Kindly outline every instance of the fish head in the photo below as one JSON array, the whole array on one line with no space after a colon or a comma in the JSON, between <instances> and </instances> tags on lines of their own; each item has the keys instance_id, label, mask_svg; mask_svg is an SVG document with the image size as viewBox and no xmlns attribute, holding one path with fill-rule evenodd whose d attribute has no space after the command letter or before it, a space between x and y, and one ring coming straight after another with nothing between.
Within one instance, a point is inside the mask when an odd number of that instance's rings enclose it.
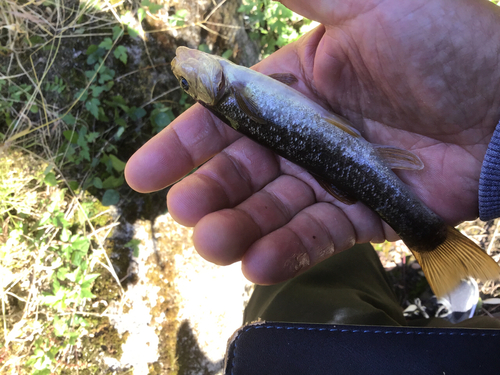
<instances>
[{"instance_id":1,"label":"fish head","mask_svg":"<svg viewBox=\"0 0 500 375\"><path fill-rule=\"evenodd\" d=\"M224 93L225 87L223 68L217 58L209 54L196 50L185 47L178 47L176 51L176 56L171 63L172 70L184 91L196 100L212 106L215 106Z\"/></svg>"}]
</instances>

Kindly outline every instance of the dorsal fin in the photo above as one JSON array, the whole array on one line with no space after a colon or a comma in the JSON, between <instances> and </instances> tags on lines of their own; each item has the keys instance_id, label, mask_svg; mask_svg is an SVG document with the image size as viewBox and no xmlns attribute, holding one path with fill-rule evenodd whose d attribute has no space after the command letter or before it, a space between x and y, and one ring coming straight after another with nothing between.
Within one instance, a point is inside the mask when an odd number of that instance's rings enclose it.
<instances>
[{"instance_id":1,"label":"dorsal fin","mask_svg":"<svg viewBox=\"0 0 500 375\"><path fill-rule=\"evenodd\" d=\"M290 86L298 82L297 78L294 74L290 73L274 73L267 76L274 79L289 86Z\"/></svg>"},{"instance_id":2,"label":"dorsal fin","mask_svg":"<svg viewBox=\"0 0 500 375\"><path fill-rule=\"evenodd\" d=\"M418 156L411 152L397 147L389 146L377 145L373 145L373 146L382 160L392 169L420 170L424 168L424 164Z\"/></svg>"},{"instance_id":3,"label":"dorsal fin","mask_svg":"<svg viewBox=\"0 0 500 375\"><path fill-rule=\"evenodd\" d=\"M348 121L340 118L341 117L334 118L336 117L331 117L323 116L323 119L333 125L337 127L347 133L356 138L361 137L361 136L358 130L353 127L352 125L347 122Z\"/></svg>"}]
</instances>

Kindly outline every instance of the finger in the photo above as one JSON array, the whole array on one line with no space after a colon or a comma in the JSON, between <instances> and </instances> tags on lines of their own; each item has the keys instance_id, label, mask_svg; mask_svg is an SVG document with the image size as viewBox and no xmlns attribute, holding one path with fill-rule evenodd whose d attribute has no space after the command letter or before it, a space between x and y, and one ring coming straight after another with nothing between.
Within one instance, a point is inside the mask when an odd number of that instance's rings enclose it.
<instances>
[{"instance_id":1,"label":"finger","mask_svg":"<svg viewBox=\"0 0 500 375\"><path fill-rule=\"evenodd\" d=\"M169 211L174 219L181 224L187 226L193 226L204 216L212 212L235 206L279 176L280 172L278 160L273 152L257 144L246 137L242 137L229 146L195 172L172 187L167 195L167 203Z\"/></svg>"},{"instance_id":2,"label":"finger","mask_svg":"<svg viewBox=\"0 0 500 375\"><path fill-rule=\"evenodd\" d=\"M286 224L301 210L315 202L315 196L313 190L302 181L292 176L282 175L233 209L226 209L207 215L201 219L195 228L193 238L196 249L204 258L217 264L226 265L240 260L251 245L267 234Z\"/></svg>"},{"instance_id":3,"label":"finger","mask_svg":"<svg viewBox=\"0 0 500 375\"><path fill-rule=\"evenodd\" d=\"M317 21L325 25L334 24L353 17L357 14L367 11L377 4L377 1L358 1L322 0L311 1L291 0L278 0L284 5L293 11L303 16L312 20Z\"/></svg>"},{"instance_id":4,"label":"finger","mask_svg":"<svg viewBox=\"0 0 500 375\"><path fill-rule=\"evenodd\" d=\"M128 183L134 190L145 193L162 189L170 185L210 158L229 144L241 136L223 123L202 106L196 104L180 116L165 129L149 141L130 158L125 169L125 177Z\"/></svg>"},{"instance_id":5,"label":"finger","mask_svg":"<svg viewBox=\"0 0 500 375\"><path fill-rule=\"evenodd\" d=\"M340 208L328 203L321 202L306 208L299 213L287 224L254 243L245 254L242 260L242 266L243 272L248 279L258 284L272 284L288 280L335 253L348 249L356 243L356 232L351 222Z\"/></svg>"}]
</instances>

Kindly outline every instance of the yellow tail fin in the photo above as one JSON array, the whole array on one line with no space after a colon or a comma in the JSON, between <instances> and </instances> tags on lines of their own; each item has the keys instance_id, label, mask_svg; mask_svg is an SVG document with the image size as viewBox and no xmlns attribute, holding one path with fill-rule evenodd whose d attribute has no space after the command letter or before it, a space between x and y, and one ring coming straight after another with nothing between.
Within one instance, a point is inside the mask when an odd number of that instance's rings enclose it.
<instances>
[{"instance_id":1,"label":"yellow tail fin","mask_svg":"<svg viewBox=\"0 0 500 375\"><path fill-rule=\"evenodd\" d=\"M450 292L459 284L461 279L471 277L479 279L483 281L500 278L500 268L498 264L476 244L471 240L452 227L448 227L447 238L445 242L432 251L420 252L411 250L420 265L432 289L438 298Z\"/></svg>"}]
</instances>

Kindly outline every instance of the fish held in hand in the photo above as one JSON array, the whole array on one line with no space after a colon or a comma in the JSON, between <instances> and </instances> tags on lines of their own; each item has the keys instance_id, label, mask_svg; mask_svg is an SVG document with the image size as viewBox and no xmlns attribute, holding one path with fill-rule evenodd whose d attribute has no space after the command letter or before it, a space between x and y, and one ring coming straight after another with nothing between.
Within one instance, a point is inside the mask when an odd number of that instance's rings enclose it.
<instances>
[{"instance_id":1,"label":"fish held in hand","mask_svg":"<svg viewBox=\"0 0 500 375\"><path fill-rule=\"evenodd\" d=\"M408 151L390 146L373 145L362 138L360 134L346 119L331 113L289 86L298 81L292 74L275 74L267 76L219 57L180 46L172 63L172 69L183 90L233 128L290 161L304 168L319 181L323 188L342 202L348 204L360 201L369 207L391 226L416 257L422 268L435 294L441 296L449 292L458 285L463 278L472 277L483 280L494 279L500 277L500 269L496 262L471 240L455 229L446 225L442 219L421 202L411 190L393 173L392 168L419 170L424 166L419 157Z\"/></svg>"}]
</instances>

